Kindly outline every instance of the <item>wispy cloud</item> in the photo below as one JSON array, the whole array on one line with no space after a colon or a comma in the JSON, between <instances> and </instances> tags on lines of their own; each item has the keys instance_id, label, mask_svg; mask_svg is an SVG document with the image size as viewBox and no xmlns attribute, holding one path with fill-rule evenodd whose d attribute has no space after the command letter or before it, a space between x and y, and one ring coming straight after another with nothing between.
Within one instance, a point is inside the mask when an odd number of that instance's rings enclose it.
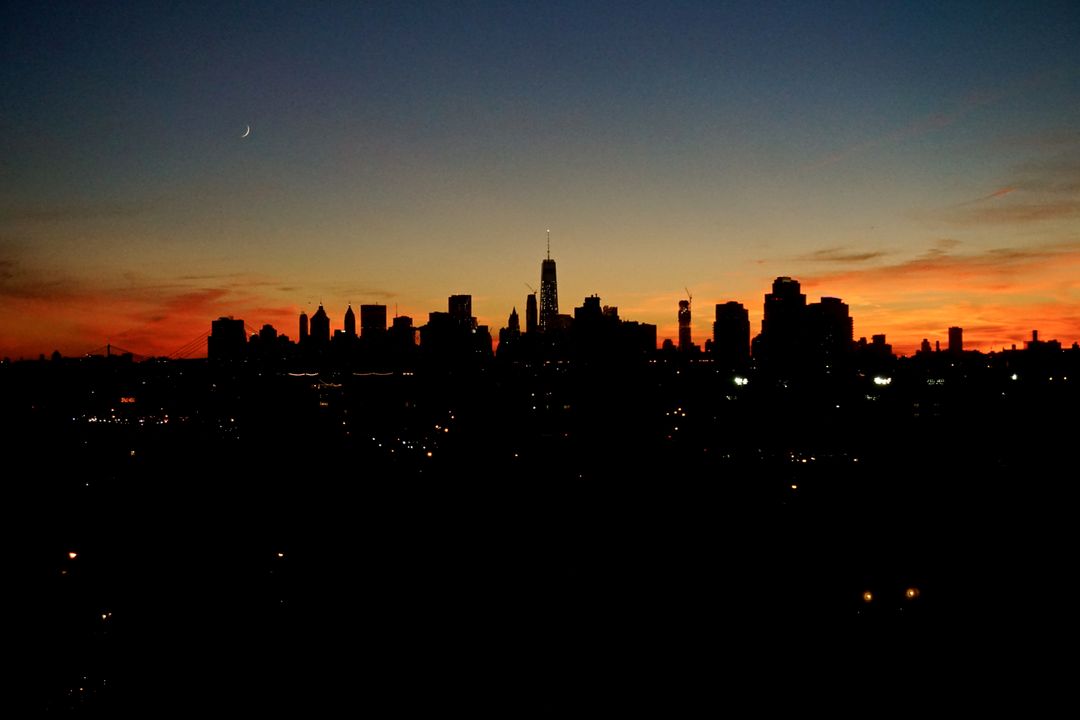
<instances>
[{"instance_id":1,"label":"wispy cloud","mask_svg":"<svg viewBox=\"0 0 1080 720\"><path fill-rule=\"evenodd\" d=\"M963 207L972 205L1003 197L1014 192L1018 188L1011 186L1001 188L990 193L974 199L962 202L957 204L956 207Z\"/></svg>"},{"instance_id":2,"label":"wispy cloud","mask_svg":"<svg viewBox=\"0 0 1080 720\"><path fill-rule=\"evenodd\" d=\"M399 293L382 288L360 285L337 283L332 283L326 286L326 291L330 294L337 297L346 297L353 298L352 302L369 302L375 300L388 300L397 297Z\"/></svg>"},{"instance_id":3,"label":"wispy cloud","mask_svg":"<svg viewBox=\"0 0 1080 720\"><path fill-rule=\"evenodd\" d=\"M1080 216L1080 134L1071 148L1056 147L1052 156L1031 159L1014 167L1008 183L991 192L943 209L939 216L949 223L962 226L985 225L999 226L1008 225L1026 225Z\"/></svg>"},{"instance_id":4,"label":"wispy cloud","mask_svg":"<svg viewBox=\"0 0 1080 720\"><path fill-rule=\"evenodd\" d=\"M914 258L889 264L842 270L800 278L807 289L842 297L851 305L859 334L886 332L897 349L909 353L923 337L939 339L950 325L959 324L965 327L965 341L972 346L988 349L1022 341L1035 327L1068 343L1080 337L1080 240L1031 246L1007 246L966 253L958 252L956 241L944 240Z\"/></svg>"},{"instance_id":5,"label":"wispy cloud","mask_svg":"<svg viewBox=\"0 0 1080 720\"><path fill-rule=\"evenodd\" d=\"M1046 221L1071 218L1080 216L1080 200L1044 203L1017 203L1006 205L977 207L966 209L961 212L951 214L948 219L951 223L962 226L979 225L1020 225Z\"/></svg>"},{"instance_id":6,"label":"wispy cloud","mask_svg":"<svg viewBox=\"0 0 1080 720\"><path fill-rule=\"evenodd\" d=\"M825 263L859 263L866 262L886 256L888 253L884 251L860 251L838 246L814 251L796 258L796 260Z\"/></svg>"},{"instance_id":7,"label":"wispy cloud","mask_svg":"<svg viewBox=\"0 0 1080 720\"><path fill-rule=\"evenodd\" d=\"M81 354L110 340L143 355L167 355L207 332L211 320L224 314L244 317L254 328L268 321L288 328L297 311L294 305L279 303L280 295L266 284L280 282L261 277L232 274L218 282L143 277L135 273L124 273L113 281L90 281L37 266L26 266L16 258L0 258L0 294L6 311L0 318L0 353L12 356L32 356L58 348L65 354Z\"/></svg>"}]
</instances>

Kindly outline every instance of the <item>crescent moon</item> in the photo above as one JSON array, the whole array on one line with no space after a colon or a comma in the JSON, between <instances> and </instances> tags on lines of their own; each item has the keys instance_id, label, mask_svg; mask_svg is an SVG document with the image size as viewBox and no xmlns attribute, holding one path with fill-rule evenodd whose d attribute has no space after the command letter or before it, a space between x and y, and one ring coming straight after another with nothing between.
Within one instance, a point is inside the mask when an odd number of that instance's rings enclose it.
<instances>
[{"instance_id":1,"label":"crescent moon","mask_svg":"<svg viewBox=\"0 0 1080 720\"><path fill-rule=\"evenodd\" d=\"M251 128L250 125L246 125L245 131L244 132L241 136L241 138L245 138L249 136L251 132Z\"/></svg>"}]
</instances>

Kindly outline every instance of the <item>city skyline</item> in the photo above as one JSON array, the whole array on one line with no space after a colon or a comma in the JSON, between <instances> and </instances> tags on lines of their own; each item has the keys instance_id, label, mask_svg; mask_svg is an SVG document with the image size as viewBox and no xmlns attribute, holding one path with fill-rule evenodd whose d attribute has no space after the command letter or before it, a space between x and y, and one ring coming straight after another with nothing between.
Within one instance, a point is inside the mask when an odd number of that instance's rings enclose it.
<instances>
[{"instance_id":1,"label":"city skyline","mask_svg":"<svg viewBox=\"0 0 1080 720\"><path fill-rule=\"evenodd\" d=\"M657 325L659 341L678 338L677 305L688 289L695 295L691 337L699 345L710 333L713 303L742 302L756 334L761 322L761 289L778 276L798 277L808 297L837 296L850 306L855 337L884 333L899 354L914 353L923 338L946 342L949 327L964 327L964 347L988 351L1022 343L1034 329L1069 346L1080 338L1080 132L1080 12L1074 4L921 3L885 8L850 3L621 5L607 3L449 7L429 3L299 8L226 5L191 14L150 3L96 8L60 3L6 7L0 141L6 165L0 175L0 356L75 355L111 343L148 355L167 355L205 332L210 319L229 314L294 335L295 317L324 303L337 330L346 306L379 303L418 322L455 292L472 294L477 320L496 332L536 286L548 227L565 309L596 293L630 319Z\"/></svg>"}]
</instances>

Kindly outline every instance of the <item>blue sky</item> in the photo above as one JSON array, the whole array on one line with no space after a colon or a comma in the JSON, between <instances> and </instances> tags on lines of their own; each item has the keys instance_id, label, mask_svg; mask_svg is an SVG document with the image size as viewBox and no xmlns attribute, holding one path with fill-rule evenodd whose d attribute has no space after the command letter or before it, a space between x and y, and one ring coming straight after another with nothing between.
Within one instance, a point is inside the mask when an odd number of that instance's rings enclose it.
<instances>
[{"instance_id":1,"label":"blue sky","mask_svg":"<svg viewBox=\"0 0 1080 720\"><path fill-rule=\"evenodd\" d=\"M1035 322L1067 343L1079 338L1076 286L1057 270L1071 267L1079 245L1080 7L1073 3L495 3L140 3L7 3L0 32L0 292L15 310L50 317L47 325L9 318L0 322L0 353L14 355L96 348L105 333L146 354L181 346L219 313L242 315L252 326L271 321L289 333L297 312L323 300L338 324L347 302L388 302L422 320L452 293L472 292L476 314L497 328L537 279L546 229L551 227L564 313L594 291L631 318L659 324L661 338L674 333L676 301L686 285L695 293L695 340L705 340L712 302L743 301L758 320L762 296L775 274L800 276L812 294L838 295L851 303L858 335L884 331L902 348L966 322L972 342L993 348Z\"/></svg>"}]
</instances>

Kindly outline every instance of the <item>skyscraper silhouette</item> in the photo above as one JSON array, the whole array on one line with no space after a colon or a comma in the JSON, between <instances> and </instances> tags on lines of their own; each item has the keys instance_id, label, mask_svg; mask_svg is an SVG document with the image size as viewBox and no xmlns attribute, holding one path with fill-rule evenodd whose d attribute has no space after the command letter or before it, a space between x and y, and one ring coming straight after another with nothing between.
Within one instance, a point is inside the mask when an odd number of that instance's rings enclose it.
<instances>
[{"instance_id":1,"label":"skyscraper silhouette","mask_svg":"<svg viewBox=\"0 0 1080 720\"><path fill-rule=\"evenodd\" d=\"M782 275L774 280L771 293L764 296L764 314L761 333L754 341L752 346L754 355L768 369L785 373L798 365L803 351L803 345L806 298L798 281Z\"/></svg>"},{"instance_id":2,"label":"skyscraper silhouette","mask_svg":"<svg viewBox=\"0 0 1080 720\"><path fill-rule=\"evenodd\" d=\"M369 305L361 305L360 311L361 331L362 336L368 338L384 335L387 329L387 309L386 305L378 304L371 304Z\"/></svg>"},{"instance_id":3,"label":"skyscraper silhouette","mask_svg":"<svg viewBox=\"0 0 1080 720\"><path fill-rule=\"evenodd\" d=\"M691 312L689 300L680 300L678 304L679 308L678 313L678 349L683 352L689 352L692 344L691 337Z\"/></svg>"},{"instance_id":4,"label":"skyscraper silhouette","mask_svg":"<svg viewBox=\"0 0 1080 720\"><path fill-rule=\"evenodd\" d=\"M542 261L541 272L540 302L539 313L539 329L544 332L552 330L558 326L557 317L559 313L556 271L556 263L550 256L550 231L548 231L547 257Z\"/></svg>"},{"instance_id":5,"label":"skyscraper silhouette","mask_svg":"<svg viewBox=\"0 0 1080 720\"><path fill-rule=\"evenodd\" d=\"M531 334L536 333L538 329L538 317L537 298L535 292L527 296L526 309L526 333Z\"/></svg>"},{"instance_id":6,"label":"skyscraper silhouette","mask_svg":"<svg viewBox=\"0 0 1080 720\"><path fill-rule=\"evenodd\" d=\"M750 352L750 326L748 310L740 303L733 301L715 305L715 321L713 327L713 353L717 362L729 368L739 367L748 361Z\"/></svg>"},{"instance_id":7,"label":"skyscraper silhouette","mask_svg":"<svg viewBox=\"0 0 1080 720\"><path fill-rule=\"evenodd\" d=\"M449 295L448 304L448 308L449 314L452 320L459 325L471 329L475 328L476 324L475 318L472 315L472 310L471 306L472 298L471 294Z\"/></svg>"},{"instance_id":8,"label":"skyscraper silhouette","mask_svg":"<svg viewBox=\"0 0 1080 720\"><path fill-rule=\"evenodd\" d=\"M302 344L306 344L309 339L309 319L305 311L300 313L299 320L299 342Z\"/></svg>"},{"instance_id":9,"label":"skyscraper silhouette","mask_svg":"<svg viewBox=\"0 0 1080 720\"><path fill-rule=\"evenodd\" d=\"M351 337L356 337L356 318L350 303L344 316L343 326L345 335Z\"/></svg>"},{"instance_id":10,"label":"skyscraper silhouette","mask_svg":"<svg viewBox=\"0 0 1080 720\"><path fill-rule=\"evenodd\" d=\"M520 328L520 319L515 306L508 318L507 326L499 331L499 354L504 355L512 349L516 344L521 335Z\"/></svg>"},{"instance_id":11,"label":"skyscraper silhouette","mask_svg":"<svg viewBox=\"0 0 1080 720\"><path fill-rule=\"evenodd\" d=\"M834 372L853 348L853 325L848 306L836 297L822 297L820 302L808 305L805 311L804 334L805 349L821 369Z\"/></svg>"},{"instance_id":12,"label":"skyscraper silhouette","mask_svg":"<svg viewBox=\"0 0 1080 720\"><path fill-rule=\"evenodd\" d=\"M963 328L954 326L948 329L948 351L953 354L960 354L963 350Z\"/></svg>"},{"instance_id":13,"label":"skyscraper silhouette","mask_svg":"<svg viewBox=\"0 0 1080 720\"><path fill-rule=\"evenodd\" d=\"M238 359L243 357L247 341L243 320L230 317L222 317L211 322L212 331L207 339L208 359L213 360Z\"/></svg>"},{"instance_id":14,"label":"skyscraper silhouette","mask_svg":"<svg viewBox=\"0 0 1080 720\"><path fill-rule=\"evenodd\" d=\"M311 341L317 345L328 345L330 338L330 321L322 305L320 305L310 320L310 327Z\"/></svg>"}]
</instances>

